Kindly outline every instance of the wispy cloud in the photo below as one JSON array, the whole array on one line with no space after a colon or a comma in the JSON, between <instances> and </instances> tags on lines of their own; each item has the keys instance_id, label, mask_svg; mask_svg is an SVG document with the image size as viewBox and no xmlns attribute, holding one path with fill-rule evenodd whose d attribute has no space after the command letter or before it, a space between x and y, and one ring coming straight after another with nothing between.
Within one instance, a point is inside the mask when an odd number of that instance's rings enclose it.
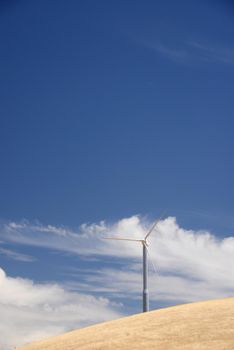
<instances>
[{"instance_id":1,"label":"wispy cloud","mask_svg":"<svg viewBox=\"0 0 234 350\"><path fill-rule=\"evenodd\" d=\"M166 44L159 41L151 42L146 41L142 43L144 46L165 57L176 62L188 64L193 63L210 63L234 65L234 47L225 47L216 45L212 45L199 42L195 41L186 42L182 42L179 44Z\"/></svg>"},{"instance_id":2,"label":"wispy cloud","mask_svg":"<svg viewBox=\"0 0 234 350\"><path fill-rule=\"evenodd\" d=\"M201 60L201 61L208 62L213 62L229 64L234 64L234 47L213 46L207 45L197 42L190 42L186 45L194 50L194 56ZM191 54L192 56L192 51Z\"/></svg>"},{"instance_id":3,"label":"wispy cloud","mask_svg":"<svg viewBox=\"0 0 234 350\"><path fill-rule=\"evenodd\" d=\"M163 43L159 41L153 42L145 42L147 41L143 42L143 45L149 49L153 50L155 52L171 60L178 62L183 62L185 63L189 58L188 52L186 48L180 48L175 46L171 46L164 44Z\"/></svg>"},{"instance_id":4,"label":"wispy cloud","mask_svg":"<svg viewBox=\"0 0 234 350\"><path fill-rule=\"evenodd\" d=\"M20 253L17 252L12 250L0 247L0 255L3 255L10 259L11 259L23 262L32 262L36 260L35 258L29 255L24 254Z\"/></svg>"},{"instance_id":5,"label":"wispy cloud","mask_svg":"<svg viewBox=\"0 0 234 350\"><path fill-rule=\"evenodd\" d=\"M39 223L31 223L26 221L17 223L16 222L12 222L5 224L0 227L0 237L2 241L15 243L25 245L38 246L85 256L92 255L113 255L117 256L119 253L119 248L107 241L100 239L109 234L117 234L141 236L145 231L145 223L141 222L139 217L134 216L130 218L120 220L112 225L107 224L103 221L97 224L84 224L80 226L78 230L73 230L63 227L56 227L51 225L45 226ZM126 246L122 252L123 256L125 249L127 251Z\"/></svg>"}]
</instances>

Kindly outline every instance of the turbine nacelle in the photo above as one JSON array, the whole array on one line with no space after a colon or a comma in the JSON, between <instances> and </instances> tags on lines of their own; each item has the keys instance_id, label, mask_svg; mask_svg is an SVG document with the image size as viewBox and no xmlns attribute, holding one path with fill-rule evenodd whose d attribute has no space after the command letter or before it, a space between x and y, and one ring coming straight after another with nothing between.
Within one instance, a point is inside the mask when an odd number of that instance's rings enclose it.
<instances>
[{"instance_id":1,"label":"turbine nacelle","mask_svg":"<svg viewBox=\"0 0 234 350\"><path fill-rule=\"evenodd\" d=\"M146 239L132 239L128 238L116 237L104 237L101 239L110 240L115 240L128 241L137 242L141 243L146 246L150 246L149 245Z\"/></svg>"}]
</instances>

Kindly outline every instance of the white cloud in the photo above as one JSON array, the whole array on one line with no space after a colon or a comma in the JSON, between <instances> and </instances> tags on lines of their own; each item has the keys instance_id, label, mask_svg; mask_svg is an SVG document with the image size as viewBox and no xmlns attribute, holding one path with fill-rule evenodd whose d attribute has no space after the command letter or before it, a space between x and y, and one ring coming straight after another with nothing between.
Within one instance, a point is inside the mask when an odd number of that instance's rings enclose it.
<instances>
[{"instance_id":1,"label":"white cloud","mask_svg":"<svg viewBox=\"0 0 234 350\"><path fill-rule=\"evenodd\" d=\"M0 312L2 320L0 324L0 350L7 350L20 345L73 329L81 327L86 325L120 317L117 306L105 298L96 298L92 296L67 291L62 287L57 284L35 284L30 280L8 277L2 269L0 269Z\"/></svg>"}]
</instances>

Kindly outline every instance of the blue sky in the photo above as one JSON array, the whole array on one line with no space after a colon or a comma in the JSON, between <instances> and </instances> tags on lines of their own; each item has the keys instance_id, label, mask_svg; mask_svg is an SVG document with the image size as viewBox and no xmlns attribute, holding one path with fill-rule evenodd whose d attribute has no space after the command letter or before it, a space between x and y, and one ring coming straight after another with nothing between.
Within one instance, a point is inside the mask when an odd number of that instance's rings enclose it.
<instances>
[{"instance_id":1,"label":"blue sky","mask_svg":"<svg viewBox=\"0 0 234 350\"><path fill-rule=\"evenodd\" d=\"M232 1L117 1L44 1L13 0L0 2L0 68L1 72L0 89L1 102L0 107L0 258L3 282L9 284L12 297L18 289L34 292L29 283L42 290L42 300L35 312L51 304L47 293L52 283L75 305L86 295L88 308L92 302L99 308L105 308L105 319L139 311L139 296L129 294L126 299L123 292L126 287L133 292L140 278L140 251L122 249L121 259L129 268L129 276L121 274L113 291L109 290L112 275L124 270L113 245L101 247L95 236L111 233L118 234L116 227L129 235L142 235L156 217L166 210L165 220L160 223L159 235L166 235L160 250L154 249L152 255L159 265L163 276L169 275L172 280L163 280L160 298L156 290L152 302L154 307L169 305L179 302L229 295L234 290L220 276L228 276L227 266L233 263L229 255L233 250L234 210L233 202L234 92L234 7ZM207 274L201 276L201 269L185 271L179 257L185 245L189 242L188 252L196 257L193 262L196 267L204 252L201 246L207 247ZM181 284L200 277L206 285L204 294L183 296ZM101 312L97 308L97 313L83 322L76 318L64 327L53 327L58 320L51 321L51 330L48 335L101 320L95 316ZM208 265L214 264L214 251L225 271L210 281ZM17 328L18 337L15 341L21 343L35 339L38 329L31 329L31 339L23 337L30 330ZM179 275L187 277L182 282L177 280L178 286L175 294L165 297L165 292ZM171 254L170 244L178 248L176 262L163 254ZM80 243L81 236L90 237L90 229L95 237L90 243ZM170 276L170 263L178 267ZM19 320L26 316L23 311L19 315ZM104 304L98 298L106 298ZM18 286L19 277L24 278ZM182 232L178 241L177 232ZM209 293L212 284L214 293ZM66 309L70 306L63 300ZM125 286L124 281L133 282ZM6 349L10 344L2 344Z\"/></svg>"}]
</instances>

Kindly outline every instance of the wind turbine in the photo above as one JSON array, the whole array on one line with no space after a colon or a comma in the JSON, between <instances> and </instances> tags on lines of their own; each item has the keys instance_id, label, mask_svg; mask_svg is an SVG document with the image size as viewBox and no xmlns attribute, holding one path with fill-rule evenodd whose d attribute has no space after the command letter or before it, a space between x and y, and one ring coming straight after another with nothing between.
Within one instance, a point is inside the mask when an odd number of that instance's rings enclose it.
<instances>
[{"instance_id":1,"label":"wind turbine","mask_svg":"<svg viewBox=\"0 0 234 350\"><path fill-rule=\"evenodd\" d=\"M111 240L132 241L141 243L143 248L143 270L142 268L143 274L143 312L148 312L149 310L149 302L148 281L148 257L149 253L147 248L149 245L147 239L148 239L150 235L156 227L158 223L161 219L163 217L160 217L160 218L156 220L150 229L145 236L144 239L135 239L116 237L106 237L103 239Z\"/></svg>"}]
</instances>

